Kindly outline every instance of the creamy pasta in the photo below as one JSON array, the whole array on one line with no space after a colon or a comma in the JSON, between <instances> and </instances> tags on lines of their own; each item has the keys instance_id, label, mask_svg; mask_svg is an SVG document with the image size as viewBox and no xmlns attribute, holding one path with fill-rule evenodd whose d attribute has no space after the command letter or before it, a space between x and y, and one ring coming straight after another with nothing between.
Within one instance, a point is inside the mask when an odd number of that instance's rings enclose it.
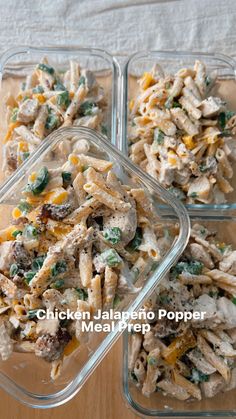
<instances>
[{"instance_id":1,"label":"creamy pasta","mask_svg":"<svg viewBox=\"0 0 236 419\"><path fill-rule=\"evenodd\" d=\"M8 128L4 140L5 145L4 150L4 162L5 170L9 173L13 172L35 149L48 134L62 126L84 126L106 133L106 127L104 119L106 107L106 98L103 88L99 85L93 72L87 69L81 68L79 64L74 61L70 61L69 69L64 72L58 71L48 63L46 57L42 62L37 65L32 72L21 85L20 91L16 95L10 94L5 99L7 110L7 116ZM68 152L69 143L66 141L60 147L60 152ZM72 147L76 149L76 143Z\"/></svg>"},{"instance_id":2,"label":"creamy pasta","mask_svg":"<svg viewBox=\"0 0 236 419\"><path fill-rule=\"evenodd\" d=\"M69 311L82 313L89 312L92 316L100 310L120 309L126 295L138 293L140 289L135 283L152 272L153 267L172 245L174 238L167 237L149 197L143 189L125 185L116 176L112 162L81 153L69 155L67 161L60 167L53 169L44 166L38 171L30 174L27 185L22 191L22 198L12 212L12 224L0 232L0 331L1 335L0 354L3 360L8 359L13 351L30 352L52 364L52 378L57 378L60 373L64 357L69 355L80 345L88 343L91 333L81 330L81 320L38 319L38 310L47 309L53 312Z\"/></svg>"},{"instance_id":3,"label":"creamy pasta","mask_svg":"<svg viewBox=\"0 0 236 419\"><path fill-rule=\"evenodd\" d=\"M129 102L129 124L128 128L129 154L131 160L156 179L164 186L187 203L226 203L226 195L234 190L230 182L233 176L232 162L236 159L235 137L236 131L236 113L227 109L227 104L219 97L214 95L213 91L215 83L215 76L207 74L205 64L197 60L193 68L180 69L175 75L167 74L156 64L150 73L146 72L139 81L139 91L136 97Z\"/></svg>"},{"instance_id":4,"label":"creamy pasta","mask_svg":"<svg viewBox=\"0 0 236 419\"><path fill-rule=\"evenodd\" d=\"M189 244L178 263L173 267L150 300L146 302L143 308L147 311L152 311L157 314L158 310L162 309L168 312L195 313L205 313L203 317L196 316L186 321L182 320L178 321L165 317L160 318L156 317L152 322L150 331L143 335L134 332L130 337L129 348L129 367L131 378L141 390L144 395L148 396L157 391L180 400L200 399L213 397L220 392L228 391L236 387L236 251L231 246L218 240L216 233L199 224L195 224L192 228Z\"/></svg>"}]
</instances>

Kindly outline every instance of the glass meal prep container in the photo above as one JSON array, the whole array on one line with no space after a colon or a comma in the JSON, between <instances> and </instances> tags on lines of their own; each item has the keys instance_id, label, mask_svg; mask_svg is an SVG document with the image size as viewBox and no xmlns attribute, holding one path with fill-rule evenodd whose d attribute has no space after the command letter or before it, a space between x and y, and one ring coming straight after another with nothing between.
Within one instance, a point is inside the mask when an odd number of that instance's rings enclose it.
<instances>
[{"instance_id":1,"label":"glass meal prep container","mask_svg":"<svg viewBox=\"0 0 236 419\"><path fill-rule=\"evenodd\" d=\"M166 221L159 208L157 202L164 201L172 208L172 218L169 223L178 223L180 227L173 243L159 264L152 267L153 270L143 277L138 279L139 289L138 293L127 295L122 302L122 307L117 306L117 310L124 310L130 313L138 309L144 300L154 289L156 285L183 252L189 236L189 218L184 207L180 202L173 200L172 196L157 183L138 169L100 134L86 128L61 128L50 135L38 148L35 152L0 188L0 195L1 229L9 225L12 210L19 201L22 189L26 186L28 177L33 171L37 171L44 166L51 169L59 167L67 161L68 155L58 155L58 148L65 139L73 141L85 140L89 148L88 155L113 162L113 170L121 181L129 185L139 186L144 189L151 199L160 219L160 224ZM114 330L109 333L96 333L92 335L89 347L81 346L69 356L65 358L64 364L60 377L53 382L50 378L50 367L48 363L33 354L14 353L7 361L0 361L0 386L18 400L32 407L47 408L57 406L69 400L77 393L98 364L106 354L121 333L116 323Z\"/></svg>"},{"instance_id":2,"label":"glass meal prep container","mask_svg":"<svg viewBox=\"0 0 236 419\"><path fill-rule=\"evenodd\" d=\"M0 58L0 112L1 134L0 161L0 181L6 180L6 171L3 167L4 160L6 160L6 146L10 140L3 144L6 133L9 132L10 124L16 123L10 121L17 121L17 114L14 114L14 106L18 106L23 102L12 103L12 98L20 97L19 93L22 89L21 95L24 95L23 85L31 74L35 67L45 59L48 59L49 71L55 70L61 77L70 67L70 60L79 64L81 70L88 70L92 71L98 84L103 90L106 104L101 104L103 119L101 123L101 129L115 144L117 125L117 86L120 72L118 63L110 54L103 50L93 48L71 47L43 47L19 46L21 47L12 48L3 53ZM43 89L40 85L33 92L32 98L38 100L41 105L45 99L42 96ZM13 109L11 116L7 110L6 100L9 95L13 95L7 102ZM59 83L57 87L53 87L56 91L65 88ZM22 153L18 152L21 160L25 158L20 155L26 150L22 146ZM93 82L92 77L88 74L88 79L91 86ZM91 95L90 90L84 100L89 102L89 93ZM46 68L44 75L50 79L51 75L46 72ZM12 162L11 172L15 169ZM59 106L67 106L64 102ZM32 78L33 86L36 81ZM46 79L45 84L49 83ZM42 88L42 92L38 89ZM26 124L26 127L31 126ZM11 156L10 152L7 153Z\"/></svg>"},{"instance_id":3,"label":"glass meal prep container","mask_svg":"<svg viewBox=\"0 0 236 419\"><path fill-rule=\"evenodd\" d=\"M229 391L217 393L214 397L208 398L203 398L199 401L195 399L181 401L176 399L159 391L154 392L148 397L143 395L140 387L138 388L136 384L131 378L128 366L129 352L129 339L131 335L125 330L123 337L123 396L129 408L137 415L141 417L153 417L157 418L166 417L217 417L235 417L236 411L235 394L236 390L235 388ZM203 217L199 218L191 218L191 225L196 223L205 227L209 230L217 233L216 236L217 240L227 245L232 243L232 249L236 249L235 226L235 219L233 218L224 220L221 218L209 220ZM156 291L158 292L158 286Z\"/></svg>"},{"instance_id":4,"label":"glass meal prep container","mask_svg":"<svg viewBox=\"0 0 236 419\"><path fill-rule=\"evenodd\" d=\"M160 64L166 74L175 74L180 68L193 68L195 60L199 60L206 64L207 74L212 73L216 76L216 82L211 91L212 96L218 96L227 102L227 109L236 111L236 81L235 77L236 71L235 61L231 58L222 54L213 54L193 52L142 51L132 55L127 61L124 67L122 76L123 90L122 113L122 124L118 147L124 153L128 156L128 132L129 104L130 100L135 98L139 87L137 81L145 72L150 72L154 64ZM232 215L236 208L236 175L235 172L231 181L234 191L226 195L227 202L223 204L186 204L190 214L198 214L203 210L209 213L217 211L227 211L228 215L230 210ZM233 162L233 167L234 173L236 168L235 162Z\"/></svg>"}]
</instances>

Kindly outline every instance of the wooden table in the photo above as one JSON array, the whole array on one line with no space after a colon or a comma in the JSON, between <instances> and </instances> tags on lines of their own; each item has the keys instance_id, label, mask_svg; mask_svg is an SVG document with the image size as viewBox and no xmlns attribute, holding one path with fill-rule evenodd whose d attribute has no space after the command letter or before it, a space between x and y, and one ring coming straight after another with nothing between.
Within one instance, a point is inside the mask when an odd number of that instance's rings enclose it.
<instances>
[{"instance_id":1,"label":"wooden table","mask_svg":"<svg viewBox=\"0 0 236 419\"><path fill-rule=\"evenodd\" d=\"M94 373L89 379L77 396L65 405L54 409L45 410L37 409L37 410L29 408L16 401L5 392L0 389L0 419L91 419L137 419L138 417L127 408L122 396L121 374L122 368L122 339L120 339L114 347L98 367Z\"/></svg>"}]
</instances>

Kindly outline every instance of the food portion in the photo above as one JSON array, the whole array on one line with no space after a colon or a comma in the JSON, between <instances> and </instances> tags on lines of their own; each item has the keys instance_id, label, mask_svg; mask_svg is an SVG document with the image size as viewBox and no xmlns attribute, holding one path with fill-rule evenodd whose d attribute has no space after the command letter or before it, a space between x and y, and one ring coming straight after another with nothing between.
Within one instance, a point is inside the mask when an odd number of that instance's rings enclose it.
<instances>
[{"instance_id":1,"label":"food portion","mask_svg":"<svg viewBox=\"0 0 236 419\"><path fill-rule=\"evenodd\" d=\"M155 312L155 318L152 322L150 331L144 335L137 333L130 335L129 350L129 370L132 381L137 385L145 396L149 396L155 392L160 392L164 395L183 401L188 400L199 400L213 397L220 392L228 391L236 387L236 251L231 245L220 241L216 233L199 224L195 224L192 228L189 244L178 263L173 267L150 300L145 303L144 310ZM175 313L205 313L201 319L197 316L187 321L178 321L165 317L157 320L157 314L160 309Z\"/></svg>"},{"instance_id":2,"label":"food portion","mask_svg":"<svg viewBox=\"0 0 236 419\"><path fill-rule=\"evenodd\" d=\"M106 105L106 101L104 90L99 84L93 72L88 69L82 68L76 61L70 61L69 69L64 72L58 71L48 63L46 58L43 62L38 64L21 85L20 91L16 95L10 94L6 97L7 117L8 128L4 140L5 145L4 150L4 170L9 174L13 172L36 148L44 139L48 135L59 127L78 126L85 126L106 133L106 123L105 119ZM68 141L63 147L68 153Z\"/></svg>"},{"instance_id":3,"label":"food portion","mask_svg":"<svg viewBox=\"0 0 236 419\"><path fill-rule=\"evenodd\" d=\"M128 127L129 155L132 161L157 180L177 197L189 204L207 204L214 203L218 204L226 202L227 195L233 191L232 181L233 173L232 163L236 160L236 113L227 107L227 103L214 92L217 82L214 73L208 75L204 63L197 60L193 68L182 68L174 75L165 73L159 65L155 65L151 71L144 73L139 82L139 91L137 96L129 102L129 120Z\"/></svg>"},{"instance_id":4,"label":"food portion","mask_svg":"<svg viewBox=\"0 0 236 419\"><path fill-rule=\"evenodd\" d=\"M81 320L38 319L37 313L41 308L59 312L69 310L73 312L90 312L92 317L98 310L121 309L129 295L138 293L142 284L171 246L176 234L175 226L168 232L159 219L153 206L150 195L140 185L130 186L120 181L115 173L112 162L96 158L91 151L87 154L70 154L66 162L60 167L53 169L44 166L37 172L31 173L23 190L18 204L12 211L12 224L0 231L0 328L1 332L0 347L0 354L3 360L9 359L13 351L30 352L52 364L52 379L59 375L64 357L71 353L82 344L88 343L92 337L90 333L81 332ZM78 146L87 144L87 151L91 145L84 140L79 140Z\"/></svg>"}]
</instances>

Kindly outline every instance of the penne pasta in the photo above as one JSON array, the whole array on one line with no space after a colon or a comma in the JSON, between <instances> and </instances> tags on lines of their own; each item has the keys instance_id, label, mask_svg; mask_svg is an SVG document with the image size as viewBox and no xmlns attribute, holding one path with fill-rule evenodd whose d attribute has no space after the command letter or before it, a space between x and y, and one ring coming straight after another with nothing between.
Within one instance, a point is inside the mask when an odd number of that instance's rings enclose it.
<instances>
[{"instance_id":1,"label":"penne pasta","mask_svg":"<svg viewBox=\"0 0 236 419\"><path fill-rule=\"evenodd\" d=\"M139 81L139 89L136 97L131 99L127 133L129 142L128 154L131 160L165 187L173 191L178 190L178 196L188 204L201 203L209 204L214 202L218 204L226 202L226 194L232 193L233 189L229 181L233 175L233 168L232 163L234 159L232 152L227 147L235 134L235 117L234 112L226 110L226 103L219 97L210 96L210 91L216 80L215 73L208 74L206 66L202 61L196 60L193 68L184 68L177 71L175 75L165 74L163 69L160 78L154 79L151 72L146 72ZM197 183L201 189L204 185L200 180L204 175L210 187L203 191L204 195L192 189Z\"/></svg>"}]
</instances>

